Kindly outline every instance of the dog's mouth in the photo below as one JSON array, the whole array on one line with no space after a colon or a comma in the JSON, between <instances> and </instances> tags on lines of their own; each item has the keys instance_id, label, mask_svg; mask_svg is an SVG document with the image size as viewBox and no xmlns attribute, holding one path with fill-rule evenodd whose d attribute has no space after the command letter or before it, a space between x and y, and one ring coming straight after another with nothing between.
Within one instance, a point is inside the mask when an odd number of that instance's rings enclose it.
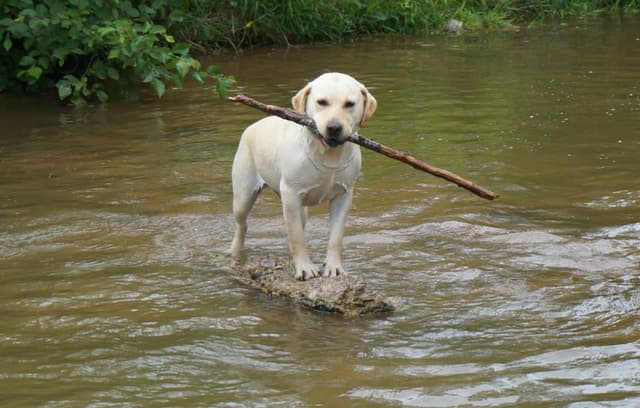
<instances>
[{"instance_id":1,"label":"dog's mouth","mask_svg":"<svg viewBox=\"0 0 640 408\"><path fill-rule=\"evenodd\" d=\"M347 129L345 125L335 118L329 120L323 130L322 135L323 140L326 145L333 148L337 147L345 143L347 138L345 136Z\"/></svg>"},{"instance_id":2,"label":"dog's mouth","mask_svg":"<svg viewBox=\"0 0 640 408\"><path fill-rule=\"evenodd\" d=\"M333 138L323 138L324 143L330 147L334 148L339 146L345 143L346 141L347 140L343 141Z\"/></svg>"}]
</instances>

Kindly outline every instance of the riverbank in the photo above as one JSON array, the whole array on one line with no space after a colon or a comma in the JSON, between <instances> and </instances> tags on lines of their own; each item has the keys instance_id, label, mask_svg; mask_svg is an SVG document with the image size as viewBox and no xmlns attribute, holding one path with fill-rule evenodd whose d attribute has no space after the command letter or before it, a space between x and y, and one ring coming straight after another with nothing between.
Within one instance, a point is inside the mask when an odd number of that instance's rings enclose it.
<instances>
[{"instance_id":1,"label":"riverbank","mask_svg":"<svg viewBox=\"0 0 640 408\"><path fill-rule=\"evenodd\" d=\"M440 33L445 30L450 19L458 20L468 29L505 29L547 20L558 20L589 17L608 14L630 14L640 12L640 0L472 0L412 1L402 0L365 2L354 0L344 1L280 0L250 1L205 0L181 2L184 17L170 28L174 35L190 43L195 51L205 53L225 49L238 50L254 46L275 45L287 46L320 41L337 42L350 37L373 34L409 34L414 35Z\"/></svg>"},{"instance_id":2,"label":"riverbank","mask_svg":"<svg viewBox=\"0 0 640 408\"><path fill-rule=\"evenodd\" d=\"M180 87L188 77L200 83L215 81L218 95L223 97L235 82L216 66L203 66L194 56L265 46L288 46L321 42L333 43L370 35L427 35L444 31L455 32L514 28L550 20L564 21L606 14L621 16L640 12L640 0L383 0L331 0L320 2L313 0L156 0L149 4L125 0L117 3L56 0L47 5L27 5L19 0L9 0L2 9L7 18L0 19L0 92L36 94L55 90L61 100L76 105L106 101L112 98L137 99L139 87L148 87L160 98L168 87Z\"/></svg>"}]
</instances>

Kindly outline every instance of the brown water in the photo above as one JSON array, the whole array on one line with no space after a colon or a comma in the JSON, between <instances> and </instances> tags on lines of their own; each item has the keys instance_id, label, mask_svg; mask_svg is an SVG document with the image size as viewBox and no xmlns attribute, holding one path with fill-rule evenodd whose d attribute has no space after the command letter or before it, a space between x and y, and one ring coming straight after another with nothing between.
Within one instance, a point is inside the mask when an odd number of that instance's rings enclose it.
<instances>
[{"instance_id":1,"label":"brown water","mask_svg":"<svg viewBox=\"0 0 640 408\"><path fill-rule=\"evenodd\" d=\"M436 38L363 40L343 45L264 50L229 59L222 67L238 76L242 91L270 103L284 104L306 81L327 70L349 72L366 84L379 101L379 110L361 133L465 176L503 195L490 203L454 186L370 152L364 152L363 171L347 230L345 266L403 305L395 314L383 318L350 320L313 312L255 292L229 278L224 252L232 238L230 165L241 130L261 114L250 109L215 100L210 89L191 88L171 91L162 99L73 110L50 105L50 99L0 96L0 401L2 407L304 406L523 407L640 407L640 19L543 28L515 33ZM286 237L276 196L264 193L251 216L248 243L254 254L287 255ZM327 209L314 210L308 226L308 242L317 262L322 260L327 238Z\"/></svg>"}]
</instances>

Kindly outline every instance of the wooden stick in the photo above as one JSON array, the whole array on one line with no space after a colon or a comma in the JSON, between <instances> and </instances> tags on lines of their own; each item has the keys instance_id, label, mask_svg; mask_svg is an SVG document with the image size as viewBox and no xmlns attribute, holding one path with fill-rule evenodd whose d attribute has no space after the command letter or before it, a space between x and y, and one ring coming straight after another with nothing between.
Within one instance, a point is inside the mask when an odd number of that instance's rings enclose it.
<instances>
[{"instance_id":1,"label":"wooden stick","mask_svg":"<svg viewBox=\"0 0 640 408\"><path fill-rule=\"evenodd\" d=\"M410 154L379 143L373 140L361 135L356 132L348 137L348 141L359 145L370 150L380 153L388 157L408 164L415 168L451 182L485 199L492 200L500 196L498 194L451 172L447 170L436 167L416 158ZM227 99L233 102L238 102L257 109L269 114L278 116L282 118L299 124L308 127L318 137L322 137L316 125L314 120L305 115L300 114L290 109L272 105L268 105L251 98L244 95L237 95Z\"/></svg>"}]
</instances>

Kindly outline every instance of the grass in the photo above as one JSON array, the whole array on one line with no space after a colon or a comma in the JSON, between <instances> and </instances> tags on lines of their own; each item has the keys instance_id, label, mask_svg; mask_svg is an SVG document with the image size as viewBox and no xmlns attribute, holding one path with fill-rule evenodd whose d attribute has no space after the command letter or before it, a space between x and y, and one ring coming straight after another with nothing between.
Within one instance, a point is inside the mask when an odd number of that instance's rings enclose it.
<instances>
[{"instance_id":1,"label":"grass","mask_svg":"<svg viewBox=\"0 0 640 408\"><path fill-rule=\"evenodd\" d=\"M512 18L524 20L558 19L593 16L613 12L637 13L640 9L640 0L520 0L518 1L512 1L511 14Z\"/></svg>"},{"instance_id":2,"label":"grass","mask_svg":"<svg viewBox=\"0 0 640 408\"><path fill-rule=\"evenodd\" d=\"M323 41L339 41L347 37L371 34L409 34L416 35L439 32L449 18L461 20L469 29L502 28L533 21L591 16L612 12L634 13L640 11L640 0L406 0L174 0L175 7L185 11L184 21L171 27L171 31L179 37L190 42L195 49L204 52L222 48L239 49L252 46L274 44L285 45Z\"/></svg>"}]
</instances>

